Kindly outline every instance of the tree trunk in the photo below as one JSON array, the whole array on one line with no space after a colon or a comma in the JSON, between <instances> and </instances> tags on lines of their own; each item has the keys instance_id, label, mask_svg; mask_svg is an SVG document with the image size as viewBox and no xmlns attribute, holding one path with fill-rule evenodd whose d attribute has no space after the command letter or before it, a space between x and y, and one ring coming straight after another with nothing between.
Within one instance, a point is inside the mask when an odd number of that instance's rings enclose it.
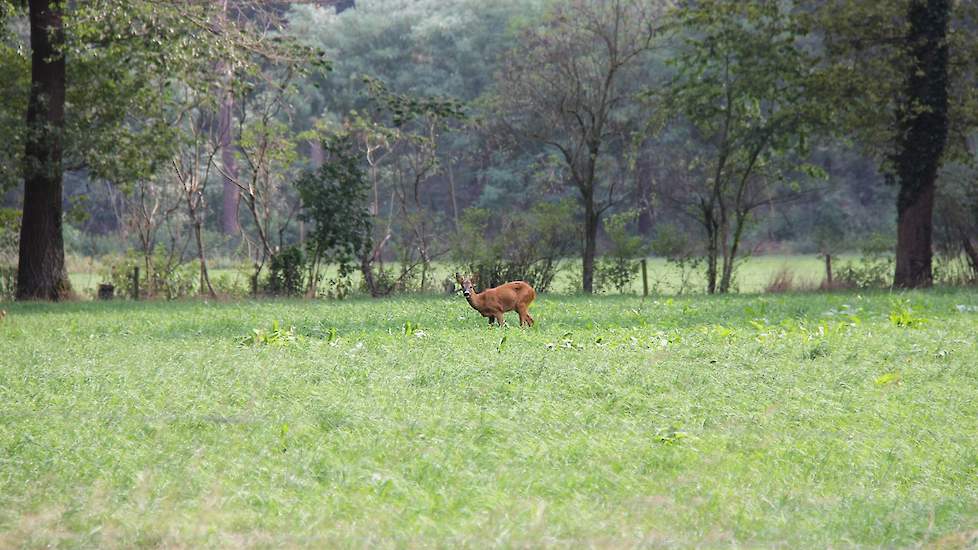
<instances>
[{"instance_id":1,"label":"tree trunk","mask_svg":"<svg viewBox=\"0 0 978 550\"><path fill-rule=\"evenodd\" d=\"M585 196L585 244L583 256L583 279L582 289L585 293L589 294L593 293L594 267L595 262L597 231L598 227L599 215L595 210L593 197L589 194Z\"/></svg>"},{"instance_id":2,"label":"tree trunk","mask_svg":"<svg viewBox=\"0 0 978 550\"><path fill-rule=\"evenodd\" d=\"M732 275L733 275L736 259L746 223L747 213L737 213L735 220L735 226L732 240L729 251L725 251L721 283L719 291L724 294L729 292L733 281ZM723 246L726 247L725 241Z\"/></svg>"},{"instance_id":3,"label":"tree trunk","mask_svg":"<svg viewBox=\"0 0 978 550\"><path fill-rule=\"evenodd\" d=\"M200 263L200 290L201 294L206 292L211 298L216 297L216 294L210 282L206 259L205 249L203 243L201 222L195 219L193 226L198 249L198 256Z\"/></svg>"},{"instance_id":4,"label":"tree trunk","mask_svg":"<svg viewBox=\"0 0 978 550\"><path fill-rule=\"evenodd\" d=\"M718 243L718 229L714 217L713 206L705 202L701 204L701 209L703 217L702 222L707 233L707 290L708 294L715 294L717 289L719 248Z\"/></svg>"},{"instance_id":5,"label":"tree trunk","mask_svg":"<svg viewBox=\"0 0 978 550\"><path fill-rule=\"evenodd\" d=\"M951 5L950 0L914 0L910 4L908 17L910 28L907 40L912 62L907 81L907 103L903 109L903 121L895 160L900 188L897 202L898 220L896 260L894 285L903 288L927 287L932 285L932 249L933 213L936 179L948 136L948 57L947 34Z\"/></svg>"},{"instance_id":6,"label":"tree trunk","mask_svg":"<svg viewBox=\"0 0 978 550\"><path fill-rule=\"evenodd\" d=\"M653 211L650 198L651 186L651 178L650 161L643 159L638 159L635 173L636 197L636 203L638 206L638 232L642 237L647 237L651 236L653 224Z\"/></svg>"},{"instance_id":7,"label":"tree trunk","mask_svg":"<svg viewBox=\"0 0 978 550\"><path fill-rule=\"evenodd\" d=\"M317 139L309 141L310 151L310 162L314 170L318 170L324 163L324 159L325 155L322 142Z\"/></svg>"},{"instance_id":8,"label":"tree trunk","mask_svg":"<svg viewBox=\"0 0 978 550\"><path fill-rule=\"evenodd\" d=\"M56 301L70 297L71 289L65 266L62 221L63 168L62 163L65 93L65 60L62 50L64 35L61 4L53 0L33 0L29 2L30 40L32 51L32 77L27 118L27 134L25 152L25 184L17 282L17 300L43 299Z\"/></svg>"},{"instance_id":9,"label":"tree trunk","mask_svg":"<svg viewBox=\"0 0 978 550\"><path fill-rule=\"evenodd\" d=\"M450 195L452 209L454 229L457 234L459 228L458 205L457 202L455 180L452 160L449 157L448 164L448 176Z\"/></svg>"},{"instance_id":10,"label":"tree trunk","mask_svg":"<svg viewBox=\"0 0 978 550\"><path fill-rule=\"evenodd\" d=\"M833 286L833 278L832 259L832 255L827 252L824 255L825 263L826 279L826 283L830 290Z\"/></svg>"},{"instance_id":11,"label":"tree trunk","mask_svg":"<svg viewBox=\"0 0 978 550\"><path fill-rule=\"evenodd\" d=\"M238 175L237 164L233 144L233 115L234 99L232 89L232 82L233 76L230 66L221 65L219 69L224 75L224 87L221 91L222 95L219 116L219 121L221 160L224 169L222 195L222 207L221 222L222 232L228 236L237 234L239 230L238 215L238 207L240 198L239 189L235 181ZM221 26L227 26L227 20L228 4L227 0L217 0L222 6L219 16Z\"/></svg>"},{"instance_id":12,"label":"tree trunk","mask_svg":"<svg viewBox=\"0 0 978 550\"><path fill-rule=\"evenodd\" d=\"M222 131L221 140L221 157L224 170L222 196L222 230L225 235L233 235L239 232L238 209L240 198L240 191L234 180L238 177L237 160L235 156L231 136L231 121L233 106L233 98L230 91L227 91L225 99L221 106L220 115Z\"/></svg>"},{"instance_id":13,"label":"tree trunk","mask_svg":"<svg viewBox=\"0 0 978 550\"><path fill-rule=\"evenodd\" d=\"M186 195L188 210L191 220L198 252L198 257L200 264L200 294L206 293L211 297L217 297L209 279L209 275L206 260L206 256L202 232L202 222L198 210L199 204L195 205L192 192Z\"/></svg>"}]
</instances>

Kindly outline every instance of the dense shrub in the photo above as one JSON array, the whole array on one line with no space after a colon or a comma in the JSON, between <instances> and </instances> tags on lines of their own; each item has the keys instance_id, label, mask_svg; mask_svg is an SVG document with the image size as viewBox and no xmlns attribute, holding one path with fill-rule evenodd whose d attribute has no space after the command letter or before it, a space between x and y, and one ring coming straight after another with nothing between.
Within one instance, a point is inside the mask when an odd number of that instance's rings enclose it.
<instances>
[{"instance_id":1,"label":"dense shrub","mask_svg":"<svg viewBox=\"0 0 978 550\"><path fill-rule=\"evenodd\" d=\"M525 280L542 293L548 290L560 268L561 260L577 248L580 242L579 225L575 222L573 202L564 201L557 203L540 203L526 211L500 212L477 208L466 209L461 218L459 230L453 245L453 257L458 266L458 270L477 277L482 287L490 287L514 280Z\"/></svg>"},{"instance_id":2,"label":"dense shrub","mask_svg":"<svg viewBox=\"0 0 978 550\"><path fill-rule=\"evenodd\" d=\"M266 282L265 289L268 294L276 296L297 296L302 294L304 287L304 281L303 272L305 268L305 255L299 247L291 246L284 249L272 257L269 267L269 274Z\"/></svg>"},{"instance_id":3,"label":"dense shrub","mask_svg":"<svg viewBox=\"0 0 978 550\"><path fill-rule=\"evenodd\" d=\"M316 285L322 280L321 269L329 264L338 264L341 275L336 279L328 281L330 288L328 292L337 297L345 296L349 291L349 276L357 259L362 260L370 246L372 224L368 206L368 194L369 184L361 165L362 160L352 137L345 135L330 136L321 144L327 157L321 167L314 171L307 172L294 183L303 205L302 219L312 224L312 229L307 239L309 282L311 293L316 294ZM293 261L297 259L293 251L288 259L283 257L281 261ZM275 283L287 283L284 279ZM292 294L292 289L288 289L287 294Z\"/></svg>"}]
</instances>

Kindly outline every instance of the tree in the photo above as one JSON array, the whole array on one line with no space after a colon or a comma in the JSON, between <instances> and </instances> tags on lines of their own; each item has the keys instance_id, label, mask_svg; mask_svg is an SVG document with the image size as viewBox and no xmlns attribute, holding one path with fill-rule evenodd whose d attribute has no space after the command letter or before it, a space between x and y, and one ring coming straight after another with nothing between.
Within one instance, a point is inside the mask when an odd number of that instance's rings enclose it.
<instances>
[{"instance_id":1,"label":"tree","mask_svg":"<svg viewBox=\"0 0 978 550\"><path fill-rule=\"evenodd\" d=\"M70 297L71 287L65 266L62 227L63 166L62 162L65 119L65 96L66 90L64 45L65 41L62 3L56 0L30 0L29 9L32 60L30 97L27 114L27 130L24 163L24 198L19 251L17 298L21 300L41 299L57 301Z\"/></svg>"},{"instance_id":2,"label":"tree","mask_svg":"<svg viewBox=\"0 0 978 550\"><path fill-rule=\"evenodd\" d=\"M976 5L972 2L953 2L949 0L881 0L873 3L854 0L831 0L811 3L815 31L823 46L822 63L831 74L836 104L843 108L840 130L856 137L863 151L877 159L890 182L897 185L897 239L894 284L901 287L924 287L932 284L933 214L941 168L948 159L949 146L959 149L976 125L974 77L976 65ZM948 141L948 135L957 135L956 140Z\"/></svg>"},{"instance_id":3,"label":"tree","mask_svg":"<svg viewBox=\"0 0 978 550\"><path fill-rule=\"evenodd\" d=\"M897 203L898 225L894 286L910 288L931 286L933 277L932 262L933 217L936 183L948 136L949 49L947 37L951 6L950 0L912 0L908 8L909 29L906 40L911 59L906 80L906 91L901 109L900 128L895 159L896 173L900 188Z\"/></svg>"},{"instance_id":4,"label":"tree","mask_svg":"<svg viewBox=\"0 0 978 550\"><path fill-rule=\"evenodd\" d=\"M219 91L221 98L219 120L221 147L221 157L222 171L225 175L223 183L222 194L221 229L225 235L234 235L239 231L238 216L238 208L240 199L238 186L234 183L238 173L232 134L234 105L233 76L233 68L225 63L218 63L218 72L224 73L225 77L224 85ZM228 0L217 0L220 4L218 28L226 27L229 8Z\"/></svg>"},{"instance_id":5,"label":"tree","mask_svg":"<svg viewBox=\"0 0 978 550\"><path fill-rule=\"evenodd\" d=\"M636 82L655 44L659 11L658 3L641 0L611 0L604 2L571 0L557 4L541 24L527 28L521 35L517 46L508 53L497 77L494 106L503 118L503 123L521 138L544 144L558 155L567 172L565 183L577 192L584 217L583 291L592 293L598 228L602 214L615 204L618 178L608 178L609 163L615 152L620 152L634 129L631 123L636 116L622 116L622 112L638 104Z\"/></svg>"},{"instance_id":6,"label":"tree","mask_svg":"<svg viewBox=\"0 0 978 550\"><path fill-rule=\"evenodd\" d=\"M310 294L315 294L321 264L332 262L339 264L341 276L348 272L353 261L364 256L370 245L371 227L371 217L367 206L369 183L363 170L361 156L352 137L347 134L339 134L326 139L323 144L324 162L317 170L308 172L295 182L303 205L302 218L314 225L307 242L310 269L309 284ZM375 288L373 281L368 279L366 283L369 291ZM363 274L366 279L372 276L372 271L364 269Z\"/></svg>"},{"instance_id":7,"label":"tree","mask_svg":"<svg viewBox=\"0 0 978 550\"><path fill-rule=\"evenodd\" d=\"M746 228L756 208L793 197L801 189L795 179L818 171L804 163L810 138L827 122L826 113L831 110L819 100L820 75L809 70L813 64L801 43L805 32L794 12L781 2L766 0L707 0L685 3L674 14L680 32L681 48L673 60L677 73L665 95L666 112L678 114L680 122L689 123L692 140L706 147L706 153L691 164L702 169L685 196L706 233L707 292L727 293L731 288L735 264Z\"/></svg>"}]
</instances>

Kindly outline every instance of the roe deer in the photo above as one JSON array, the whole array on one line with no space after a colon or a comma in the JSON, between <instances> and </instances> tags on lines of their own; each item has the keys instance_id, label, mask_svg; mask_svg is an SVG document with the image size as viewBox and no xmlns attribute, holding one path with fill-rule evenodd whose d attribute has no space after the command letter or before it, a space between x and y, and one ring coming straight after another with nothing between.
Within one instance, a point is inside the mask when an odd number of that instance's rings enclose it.
<instances>
[{"instance_id":1,"label":"roe deer","mask_svg":"<svg viewBox=\"0 0 978 550\"><path fill-rule=\"evenodd\" d=\"M473 277L462 277L456 272L456 280L462 287L464 295L471 307L489 319L489 326L495 321L500 326L504 325L504 313L510 311L516 311L520 319L520 326L531 326L535 323L528 311L528 307L535 298L536 292L529 284L523 281L509 282L494 288L487 289L480 293L474 291Z\"/></svg>"}]
</instances>

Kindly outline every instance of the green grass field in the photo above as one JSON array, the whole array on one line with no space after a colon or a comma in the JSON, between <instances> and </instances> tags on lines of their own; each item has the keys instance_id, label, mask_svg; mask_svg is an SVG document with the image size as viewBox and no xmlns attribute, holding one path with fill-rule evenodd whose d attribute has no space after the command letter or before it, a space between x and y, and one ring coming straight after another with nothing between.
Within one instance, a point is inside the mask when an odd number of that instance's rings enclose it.
<instances>
[{"instance_id":1,"label":"green grass field","mask_svg":"<svg viewBox=\"0 0 978 550\"><path fill-rule=\"evenodd\" d=\"M663 298L541 296L533 308L536 328L491 328L459 298L414 297L380 301L3 304L9 315L0 324L0 547L648 547L673 546L818 547L965 547L978 541L978 292L937 290L931 292Z\"/></svg>"}]
</instances>

